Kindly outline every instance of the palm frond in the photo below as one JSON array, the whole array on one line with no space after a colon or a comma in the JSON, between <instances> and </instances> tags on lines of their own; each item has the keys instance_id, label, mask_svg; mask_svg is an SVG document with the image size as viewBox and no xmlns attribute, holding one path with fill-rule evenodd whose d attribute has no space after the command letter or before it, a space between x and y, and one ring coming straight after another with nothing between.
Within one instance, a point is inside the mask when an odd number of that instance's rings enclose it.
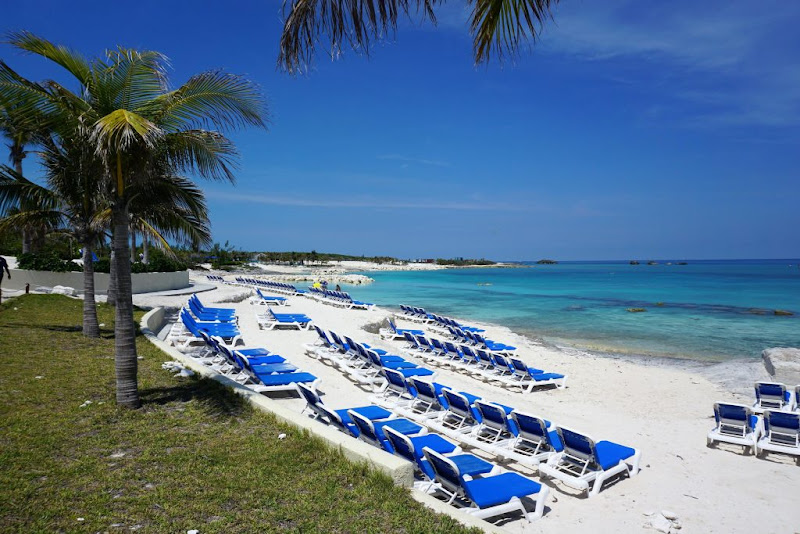
<instances>
[{"instance_id":1,"label":"palm frond","mask_svg":"<svg viewBox=\"0 0 800 534\"><path fill-rule=\"evenodd\" d=\"M144 104L158 97L167 91L167 82L166 71L168 60L164 55L153 51L138 51L121 47L107 52L108 66L104 69L96 69L97 76L102 78L102 83L97 85L104 88L105 101L101 104L117 109L135 110Z\"/></svg>"},{"instance_id":2,"label":"palm frond","mask_svg":"<svg viewBox=\"0 0 800 534\"><path fill-rule=\"evenodd\" d=\"M167 131L177 131L185 129L207 129L211 127L224 131L243 126L265 127L266 105L257 85L240 76L219 71L210 71L193 76L177 90L164 94L146 104L138 111L146 116L151 116L152 120Z\"/></svg>"},{"instance_id":3,"label":"palm frond","mask_svg":"<svg viewBox=\"0 0 800 534\"><path fill-rule=\"evenodd\" d=\"M202 130L189 130L178 133L166 135L163 146L165 153L173 168L181 172L196 173L205 179L236 181L233 172L237 165L238 153L233 143L225 136L217 132Z\"/></svg>"},{"instance_id":4,"label":"palm frond","mask_svg":"<svg viewBox=\"0 0 800 534\"><path fill-rule=\"evenodd\" d=\"M158 138L162 137L162 132L154 123L135 113L124 109L116 109L107 115L98 119L94 126L93 137L97 142L99 148L115 152L124 152L133 145L140 145L150 148L155 146Z\"/></svg>"},{"instance_id":5,"label":"palm frond","mask_svg":"<svg viewBox=\"0 0 800 534\"><path fill-rule=\"evenodd\" d=\"M56 45L27 31L8 33L8 42L17 48L46 58L61 66L69 72L85 86L89 84L91 79L91 71L90 64L81 54L62 45Z\"/></svg>"},{"instance_id":6,"label":"palm frond","mask_svg":"<svg viewBox=\"0 0 800 534\"><path fill-rule=\"evenodd\" d=\"M59 205L58 198L54 192L25 178L13 169L5 165L0 165L0 212L4 212L13 207L24 205L30 205L49 210L53 209Z\"/></svg>"},{"instance_id":7,"label":"palm frond","mask_svg":"<svg viewBox=\"0 0 800 534\"><path fill-rule=\"evenodd\" d=\"M33 209L10 214L0 219L0 231L10 231L23 228L39 227L44 226L52 229L64 227L65 218L63 213L57 210Z\"/></svg>"},{"instance_id":8,"label":"palm frond","mask_svg":"<svg viewBox=\"0 0 800 534\"><path fill-rule=\"evenodd\" d=\"M488 61L493 53L499 58L517 53L522 42L527 40L535 41L545 21L552 18L551 6L559 0L470 0L474 5L471 16L470 29L473 36L473 51L476 64Z\"/></svg>"},{"instance_id":9,"label":"palm frond","mask_svg":"<svg viewBox=\"0 0 800 534\"><path fill-rule=\"evenodd\" d=\"M343 43L369 56L369 48L372 40L379 40L396 31L398 17L402 14L409 16L412 3L416 6L416 10L435 24L434 6L444 2L440 0L293 0L287 12L288 0L284 0L285 23L280 40L280 48L278 62L279 67L291 73L302 72L311 62L318 42L323 35L327 36L329 53L333 58L340 54Z\"/></svg>"}]
</instances>

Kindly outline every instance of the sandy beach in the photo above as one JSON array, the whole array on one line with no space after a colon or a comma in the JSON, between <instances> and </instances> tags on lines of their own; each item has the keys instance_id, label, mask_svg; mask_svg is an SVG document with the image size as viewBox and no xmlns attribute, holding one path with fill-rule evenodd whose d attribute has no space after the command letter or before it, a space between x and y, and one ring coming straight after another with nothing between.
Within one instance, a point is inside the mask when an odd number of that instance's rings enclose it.
<instances>
[{"instance_id":1,"label":"sandy beach","mask_svg":"<svg viewBox=\"0 0 800 534\"><path fill-rule=\"evenodd\" d=\"M718 401L752 403L752 380L768 378L762 366L754 364L744 369L729 369L723 380L714 379L714 370L688 364L688 370L675 365L656 365L630 360L608 358L542 346L497 325L480 325L461 316L463 322L485 328L489 338L517 346L519 355L530 365L569 376L567 388L518 393L445 368L434 367L437 382L544 417L554 423L577 429L599 440L609 440L642 450L642 469L638 476L607 485L597 497L588 498L556 481L548 480L551 492L544 518L533 524L520 519L502 520L501 526L511 532L637 532L648 528L652 513L673 512L683 532L794 532L800 524L800 509L796 507L794 495L800 481L800 470L790 458L775 454L763 459L743 455L740 447L721 445L714 449L706 448L705 437L713 425L713 402ZM326 404L336 409L369 404L372 391L350 381L341 372L306 354L302 346L317 340L315 331L261 331L254 316L265 308L251 305L246 298L238 303L229 302L246 296L248 289L220 284L216 289L199 294L205 304L235 307L247 347L264 347L285 357L293 364L322 378L321 390ZM303 297L290 297L290 306L279 311L307 313L317 325L424 364L422 360L408 353L401 342L386 341L367 331L393 314L394 310L378 308L369 311L345 310ZM162 306L176 308L184 304L187 297L134 295L134 304L145 307ZM281 400L299 411L305 404L295 397ZM192 273L196 283L206 283L204 273ZM398 326L420 328L416 324L400 320ZM529 469L520 468L522 474L533 474Z\"/></svg>"}]
</instances>

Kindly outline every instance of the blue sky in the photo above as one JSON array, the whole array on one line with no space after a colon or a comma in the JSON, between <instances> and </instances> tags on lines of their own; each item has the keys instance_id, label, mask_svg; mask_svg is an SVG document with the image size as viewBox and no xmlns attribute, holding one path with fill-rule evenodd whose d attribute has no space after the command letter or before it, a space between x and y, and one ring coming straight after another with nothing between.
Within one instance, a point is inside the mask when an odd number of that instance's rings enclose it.
<instances>
[{"instance_id":1,"label":"blue sky","mask_svg":"<svg viewBox=\"0 0 800 534\"><path fill-rule=\"evenodd\" d=\"M175 86L196 72L218 68L250 77L264 89L270 108L270 128L233 134L242 154L237 186L206 182L215 238L248 250L306 250L406 257L486 257L496 259L764 258L800 257L800 34L800 2L688 1L603 0L563 1L536 46L513 61L474 67L463 5L453 1L439 10L439 26L404 21L394 39L374 46L369 59L348 50L337 62L319 54L310 73L294 78L275 69L281 22L280 1L142 2L17 2L4 5L0 31L28 30L92 56L117 45L162 51L171 59ZM36 79L60 76L50 65L1 44L0 56L24 75Z\"/></svg>"}]
</instances>

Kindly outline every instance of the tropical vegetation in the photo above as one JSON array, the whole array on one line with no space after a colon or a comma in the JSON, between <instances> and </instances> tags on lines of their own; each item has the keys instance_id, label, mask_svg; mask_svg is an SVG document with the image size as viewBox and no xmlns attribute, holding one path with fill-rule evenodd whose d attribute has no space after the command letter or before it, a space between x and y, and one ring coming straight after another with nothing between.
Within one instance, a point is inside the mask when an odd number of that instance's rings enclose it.
<instances>
[{"instance_id":1,"label":"tropical vegetation","mask_svg":"<svg viewBox=\"0 0 800 534\"><path fill-rule=\"evenodd\" d=\"M436 24L436 9L445 4L446 0L293 0L284 2L284 26L280 41L278 66L291 73L306 70L312 61L317 45L327 37L327 51L333 59L342 53L342 47L349 45L352 49L368 55L373 42L386 39L394 35L400 17L411 18L416 14L424 21ZM469 28L473 41L473 56L476 64L488 62L492 56L502 59L506 56L515 56L523 45L536 40L545 21L552 18L552 8L559 0L466 0L461 2L470 10Z\"/></svg>"},{"instance_id":2,"label":"tropical vegetation","mask_svg":"<svg viewBox=\"0 0 800 534\"><path fill-rule=\"evenodd\" d=\"M92 59L27 32L11 34L8 42L19 49L39 56L64 69L78 86L75 92L54 81L30 82L0 59L0 100L3 108L36 118L34 138L47 140L68 163L63 179L78 202L63 203L73 208L81 204L79 223L70 226L93 231L102 219L111 227L113 285L116 289L115 356L117 402L130 408L140 407L131 286L130 227L146 231L154 227L149 221L173 218L172 223L180 225L173 217L176 206L185 208L180 233L185 235L186 226L203 218L202 213L191 209L204 206L199 189L188 195L194 200L169 201L155 214L143 200L157 198L171 181L179 187L192 184L181 176L186 173L209 179L233 181L237 151L225 132L245 126L265 126L265 105L257 87L242 77L218 71L201 72L176 89L170 90L166 73L167 60L161 53L120 48L107 51L105 56ZM57 203L52 199L33 207L34 212L52 209ZM4 169L16 181L24 179L18 169ZM90 237L85 237L84 255L91 252ZM190 240L197 243L203 238L201 229ZM17 210L29 211L19 196ZM49 188L55 194L64 193L56 187ZM98 201L96 205L86 206L89 199ZM48 167L47 181L54 179Z\"/></svg>"}]
</instances>

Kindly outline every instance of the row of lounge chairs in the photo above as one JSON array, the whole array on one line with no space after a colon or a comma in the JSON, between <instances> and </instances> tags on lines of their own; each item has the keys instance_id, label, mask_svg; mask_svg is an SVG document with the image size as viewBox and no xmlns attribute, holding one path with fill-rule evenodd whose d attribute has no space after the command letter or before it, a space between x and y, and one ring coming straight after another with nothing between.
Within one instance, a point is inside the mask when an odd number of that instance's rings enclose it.
<instances>
[{"instance_id":1,"label":"row of lounge chairs","mask_svg":"<svg viewBox=\"0 0 800 534\"><path fill-rule=\"evenodd\" d=\"M374 304L355 300L347 292L328 290L329 289L309 287L307 295L311 296L321 302L349 309L362 309L366 310L374 308Z\"/></svg>"},{"instance_id":2,"label":"row of lounge chairs","mask_svg":"<svg viewBox=\"0 0 800 534\"><path fill-rule=\"evenodd\" d=\"M197 296L193 294L179 313L179 320L173 324L167 337L168 341L181 350L186 351L192 344L203 343L202 333L219 337L226 345L235 346L242 342L234 310L225 308L213 308L204 306Z\"/></svg>"},{"instance_id":3,"label":"row of lounge chairs","mask_svg":"<svg viewBox=\"0 0 800 534\"><path fill-rule=\"evenodd\" d=\"M306 294L306 291L298 288L291 284L280 282L265 280L251 278L237 277L234 280L240 285L251 287L259 287L267 289L271 291L292 296L301 296Z\"/></svg>"},{"instance_id":4,"label":"row of lounge chairs","mask_svg":"<svg viewBox=\"0 0 800 534\"><path fill-rule=\"evenodd\" d=\"M546 372L540 369L528 366L519 358L489 349L486 345L482 347L463 344L456 346L453 342L440 340L405 331L402 336L408 343L407 348L415 355L424 359L431 364L447 366L454 370L463 372L490 382L497 382L510 387L519 387L522 391L531 392L537 387L554 386L560 389L566 386L567 375L558 373Z\"/></svg>"},{"instance_id":5,"label":"row of lounge chairs","mask_svg":"<svg viewBox=\"0 0 800 534\"><path fill-rule=\"evenodd\" d=\"M752 407L745 405L719 402L714 405L715 426L707 435L707 446L713 446L720 442L742 446L745 453L751 453L757 456L762 456L769 451L786 454L796 457L796 462L800 464L800 408L800 384L793 390L780 383L770 382L756 382L754 386L755 394L755 401Z\"/></svg>"},{"instance_id":6,"label":"row of lounge chairs","mask_svg":"<svg viewBox=\"0 0 800 534\"><path fill-rule=\"evenodd\" d=\"M376 391L382 387L386 379L382 373L383 369L391 369L406 377L415 376L435 376L432 370L418 366L414 363L406 360L400 356L387 354L385 350L380 349L361 343L356 342L348 336L340 336L332 330L327 332L318 326L314 325L318 335L316 343L305 345L306 352L310 355L331 364L357 383L371 385Z\"/></svg>"},{"instance_id":7,"label":"row of lounge chairs","mask_svg":"<svg viewBox=\"0 0 800 534\"><path fill-rule=\"evenodd\" d=\"M271 295L267 295L261 292L260 288L255 288L255 295L251 297L249 301L251 305L281 305L283 306L288 305L288 298L279 296Z\"/></svg>"},{"instance_id":8,"label":"row of lounge chairs","mask_svg":"<svg viewBox=\"0 0 800 534\"><path fill-rule=\"evenodd\" d=\"M222 276L214 275L206 275L207 279L210 281L216 282L223 283L227 284L228 282Z\"/></svg>"},{"instance_id":9,"label":"row of lounge chairs","mask_svg":"<svg viewBox=\"0 0 800 534\"><path fill-rule=\"evenodd\" d=\"M390 411L374 405L334 410L325 405L313 389L298 385L298 390L307 403L305 410L311 410L314 417L325 421L347 434L414 463L418 474L425 480L420 483L428 493L443 494L449 503L461 506L465 512L480 518L486 518L517 511L521 512L529 522L542 517L549 488L517 473L507 471L501 467L473 455L464 453L461 447L436 434L430 434L424 426L407 419L398 417ZM535 499L534 512L528 512L522 499Z\"/></svg>"},{"instance_id":10,"label":"row of lounge chairs","mask_svg":"<svg viewBox=\"0 0 800 534\"><path fill-rule=\"evenodd\" d=\"M800 414L767 409L760 415L756 414L751 407L739 404L719 403L714 404L714 414L716 425L709 433L707 437L707 444L710 448L720 442L729 443L742 446L745 453L752 453L757 456L762 456L767 452L776 452L790 455L796 457L796 461L800 465Z\"/></svg>"},{"instance_id":11,"label":"row of lounge chairs","mask_svg":"<svg viewBox=\"0 0 800 534\"><path fill-rule=\"evenodd\" d=\"M311 319L305 314L299 313L295 314L279 313L275 313L268 305L266 313L256 313L256 318L260 329L271 330L278 328L286 328L302 330L308 330L311 325Z\"/></svg>"},{"instance_id":12,"label":"row of lounge chairs","mask_svg":"<svg viewBox=\"0 0 800 534\"><path fill-rule=\"evenodd\" d=\"M316 387L320 381L315 375L303 372L279 355L270 353L267 349L238 347L244 343L238 328L235 310L228 308L213 308L204 306L196 295L192 295L180 313L180 321L173 326L168 339L188 353L192 344L200 343L201 347L195 347L189 354L219 373L258 392L264 393L273 392L295 391L295 383L310 383Z\"/></svg>"},{"instance_id":13,"label":"row of lounge chairs","mask_svg":"<svg viewBox=\"0 0 800 534\"><path fill-rule=\"evenodd\" d=\"M388 368L383 372L387 380L385 388L372 400L377 404L395 411L453 439L465 446L478 449L505 461L512 461L539 470L540 474L558 479L571 487L587 492L590 496L598 494L603 483L610 478L623 473L634 475L638 472L641 453L635 449L607 441L596 442L587 436L565 427L553 425L543 418L516 410L511 407L491 402L466 392L457 392L426 377L405 377Z\"/></svg>"}]
</instances>

